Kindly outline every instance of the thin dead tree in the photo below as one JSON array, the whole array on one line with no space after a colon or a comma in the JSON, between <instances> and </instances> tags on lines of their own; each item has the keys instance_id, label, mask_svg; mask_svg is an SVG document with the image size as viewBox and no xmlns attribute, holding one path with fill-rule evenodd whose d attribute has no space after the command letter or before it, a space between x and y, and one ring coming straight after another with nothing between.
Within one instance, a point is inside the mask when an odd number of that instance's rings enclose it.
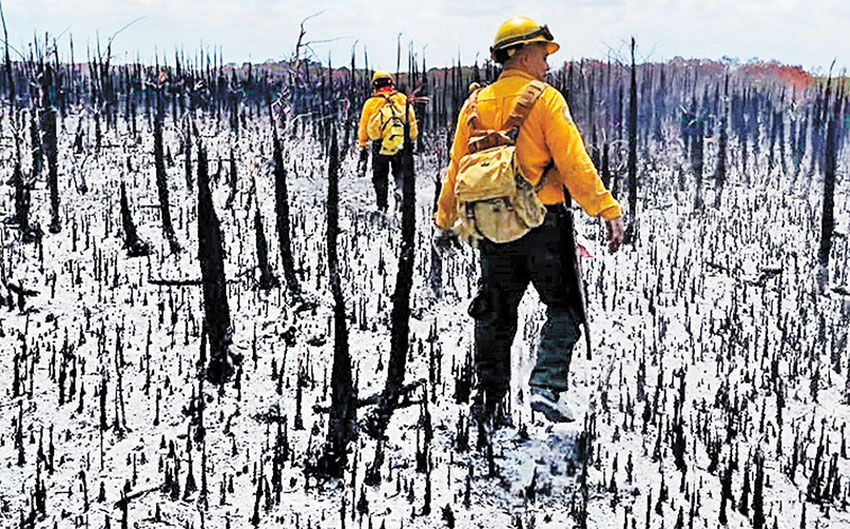
<instances>
[{"instance_id":1,"label":"thin dead tree","mask_svg":"<svg viewBox=\"0 0 850 529\"><path fill-rule=\"evenodd\" d=\"M61 223L59 217L58 161L57 120L57 110L55 104L55 95L57 91L54 85L54 70L51 62L42 60L40 85L41 99L39 111L39 126L41 130L42 149L47 160L51 221L49 227L51 233L58 233L61 229Z\"/></svg>"},{"instance_id":2,"label":"thin dead tree","mask_svg":"<svg viewBox=\"0 0 850 529\"><path fill-rule=\"evenodd\" d=\"M200 262L203 292L205 318L204 327L209 339L209 361L205 375L209 381L216 384L223 384L233 372L229 351L232 335L230 312L227 298L224 253L220 223L215 210L209 184L207 153L199 138L198 143L197 179L198 189L198 258Z\"/></svg>"},{"instance_id":3,"label":"thin dead tree","mask_svg":"<svg viewBox=\"0 0 850 529\"><path fill-rule=\"evenodd\" d=\"M273 115L271 113L272 119L273 141L273 170L275 189L275 211L281 261L284 271L284 276L290 294L296 297L300 296L300 288L296 273L291 241L290 226L290 214L287 183L287 175L283 160L283 151L282 144L279 138Z\"/></svg>"},{"instance_id":4,"label":"thin dead tree","mask_svg":"<svg viewBox=\"0 0 850 529\"><path fill-rule=\"evenodd\" d=\"M168 242L172 253L178 253L181 249L175 234L170 211L168 179L165 165L163 139L164 104L163 95L164 86L161 82L156 88L156 110L154 120L154 147L155 177L158 194L160 211L164 236Z\"/></svg>"},{"instance_id":5,"label":"thin dead tree","mask_svg":"<svg viewBox=\"0 0 850 529\"><path fill-rule=\"evenodd\" d=\"M390 418L399 404L400 397L411 389L404 386L409 343L410 321L411 308L410 299L412 289L415 255L415 191L414 170L412 150L413 146L410 136L409 110L411 102L409 97L405 111L404 142L402 157L403 180L402 185L402 201L401 244L391 316L391 343L387 377L384 390L377 400L377 405L369 417L366 427L369 433L378 440L374 461L367 471L366 480L371 484L376 484L379 480L380 469L384 458L383 441Z\"/></svg>"},{"instance_id":6,"label":"thin dead tree","mask_svg":"<svg viewBox=\"0 0 850 529\"><path fill-rule=\"evenodd\" d=\"M821 293L825 292L829 277L829 262L835 223L835 216L834 212L837 159L837 142L836 121L841 118L838 114L841 106L840 98L835 100L835 111L828 117L824 161L824 184L821 225L821 237L818 256L819 265L818 274L818 283ZM829 100L824 103L829 106Z\"/></svg>"},{"instance_id":7,"label":"thin dead tree","mask_svg":"<svg viewBox=\"0 0 850 529\"><path fill-rule=\"evenodd\" d=\"M22 169L22 155L21 146L23 130L23 120L19 118L16 106L16 86L14 77L4 13L0 3L0 21L2 21L4 36L5 64L5 72L9 102L9 111L15 150L14 166L12 176L8 183L14 187L15 213L11 222L17 225L24 241L29 242L37 241L41 236L41 229L36 225L30 225L29 216L31 201L31 191L33 184L33 179L28 177Z\"/></svg>"},{"instance_id":8,"label":"thin dead tree","mask_svg":"<svg viewBox=\"0 0 850 529\"><path fill-rule=\"evenodd\" d=\"M331 401L325 450L319 462L319 470L324 474L332 477L341 478L346 467L348 444L356 438L357 432L356 418L357 396L352 377L351 359L349 349L345 299L342 290L337 241L339 230L339 152L336 128L331 131L330 158L328 168L327 233L327 249L330 285L334 301L334 350L331 380Z\"/></svg>"},{"instance_id":9,"label":"thin dead tree","mask_svg":"<svg viewBox=\"0 0 850 529\"><path fill-rule=\"evenodd\" d=\"M637 235L638 224L637 205L637 92L635 58L635 40L632 36L631 43L630 95L629 100L628 157L628 177L629 199L629 211L631 218L625 234L625 239L627 243L633 243Z\"/></svg>"},{"instance_id":10,"label":"thin dead tree","mask_svg":"<svg viewBox=\"0 0 850 529\"><path fill-rule=\"evenodd\" d=\"M722 195L727 176L728 127L729 113L728 107L729 95L729 75L727 71L725 76L724 89L724 96L722 102L720 129L717 169L715 175L715 198L714 206L719 209L721 203Z\"/></svg>"},{"instance_id":11,"label":"thin dead tree","mask_svg":"<svg viewBox=\"0 0 850 529\"><path fill-rule=\"evenodd\" d=\"M442 297L442 280L443 266L442 257L436 246L432 244L430 255L430 261L429 284L434 295L438 298ZM439 198L441 190L441 182L439 176L434 179L435 187L433 205L433 212L437 210ZM438 167L437 175L441 174L441 163ZM432 230L438 229L433 226Z\"/></svg>"}]
</instances>

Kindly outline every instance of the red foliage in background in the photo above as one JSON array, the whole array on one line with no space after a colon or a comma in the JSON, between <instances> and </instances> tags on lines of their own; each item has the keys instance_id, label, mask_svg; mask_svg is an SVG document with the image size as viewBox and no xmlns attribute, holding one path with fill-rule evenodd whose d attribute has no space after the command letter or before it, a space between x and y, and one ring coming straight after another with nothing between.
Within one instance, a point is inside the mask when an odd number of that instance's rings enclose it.
<instances>
[{"instance_id":1,"label":"red foliage in background","mask_svg":"<svg viewBox=\"0 0 850 529\"><path fill-rule=\"evenodd\" d=\"M818 82L820 78L807 72L800 66L785 65L775 61L766 62L758 61L752 61L740 66L741 70L751 76L755 77L759 77L777 82L784 82L798 91L803 91L814 83Z\"/></svg>"}]
</instances>

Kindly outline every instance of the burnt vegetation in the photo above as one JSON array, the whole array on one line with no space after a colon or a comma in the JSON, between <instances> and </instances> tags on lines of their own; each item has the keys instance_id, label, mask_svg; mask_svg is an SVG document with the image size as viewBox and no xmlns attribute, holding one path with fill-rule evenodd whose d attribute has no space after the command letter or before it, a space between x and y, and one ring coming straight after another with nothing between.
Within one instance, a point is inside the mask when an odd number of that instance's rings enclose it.
<instances>
[{"instance_id":1,"label":"burnt vegetation","mask_svg":"<svg viewBox=\"0 0 850 529\"><path fill-rule=\"evenodd\" d=\"M24 55L6 45L0 85L0 137L3 141L0 246L0 354L8 370L0 404L1 512L4 527L347 527L463 526L485 519L494 526L663 527L843 527L850 522L847 423L850 396L847 149L850 120L846 76L817 77L777 64L737 65L695 61L641 64L633 43L624 61L572 61L552 69L550 81L566 98L601 175L629 210L627 247L619 256L598 255L585 263L594 356L574 355L571 387L581 405L582 420L569 428L548 428L528 410L525 382L544 310L523 304L507 410L511 424L493 433L479 430L468 412L474 380L471 321L465 311L478 277L474 252L466 249L447 259L431 247L434 190L469 82L492 82L499 73L493 64L431 68L412 50L397 82L418 113L420 138L406 140L396 212L377 214L369 179L357 178L355 139L358 109L369 93L369 56L352 52L350 66L334 69L296 53L290 61L237 67L223 64L218 51L158 58L156 65L109 63L111 40L79 60L68 36L33 43ZM579 231L602 248L603 229L580 215Z\"/></svg>"}]
</instances>

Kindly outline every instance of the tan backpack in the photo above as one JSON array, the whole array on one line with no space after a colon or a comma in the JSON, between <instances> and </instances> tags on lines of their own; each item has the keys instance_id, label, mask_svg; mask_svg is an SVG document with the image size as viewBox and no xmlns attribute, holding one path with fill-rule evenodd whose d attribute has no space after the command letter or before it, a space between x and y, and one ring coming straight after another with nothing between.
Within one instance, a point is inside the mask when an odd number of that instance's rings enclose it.
<instances>
[{"instance_id":1,"label":"tan backpack","mask_svg":"<svg viewBox=\"0 0 850 529\"><path fill-rule=\"evenodd\" d=\"M515 143L521 126L533 106L546 87L545 83L535 80L529 83L517 100L507 120L500 130L483 129L477 115L478 89L470 96L468 124L472 129L468 143L469 152L460 159L454 192L457 198L458 220L452 228L460 238L475 246L480 239L485 238L495 243L506 243L519 239L532 229L542 224L547 210L536 194L543 185L545 173L536 186L532 186L524 176L517 161Z\"/></svg>"}]
</instances>

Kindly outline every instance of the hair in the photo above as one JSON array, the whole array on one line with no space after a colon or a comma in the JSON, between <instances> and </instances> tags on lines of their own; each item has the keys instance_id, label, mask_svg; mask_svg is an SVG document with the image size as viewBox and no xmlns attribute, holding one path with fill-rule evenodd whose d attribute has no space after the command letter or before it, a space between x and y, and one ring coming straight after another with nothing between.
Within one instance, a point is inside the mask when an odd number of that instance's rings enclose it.
<instances>
[{"instance_id":1,"label":"hair","mask_svg":"<svg viewBox=\"0 0 850 529\"><path fill-rule=\"evenodd\" d=\"M372 88L377 90L378 89L388 86L392 86L394 84L391 79L387 78L381 78L383 79L378 79L372 84Z\"/></svg>"},{"instance_id":2,"label":"hair","mask_svg":"<svg viewBox=\"0 0 850 529\"><path fill-rule=\"evenodd\" d=\"M539 44L541 45L545 43L534 41L507 48L504 50L500 50L494 54L496 62L497 62L504 68L506 67L507 63L522 56L522 52L526 49Z\"/></svg>"},{"instance_id":3,"label":"hair","mask_svg":"<svg viewBox=\"0 0 850 529\"><path fill-rule=\"evenodd\" d=\"M510 58L514 56L517 51L522 48L522 44L510 47L497 50L493 53L493 57L495 62L503 66Z\"/></svg>"}]
</instances>

